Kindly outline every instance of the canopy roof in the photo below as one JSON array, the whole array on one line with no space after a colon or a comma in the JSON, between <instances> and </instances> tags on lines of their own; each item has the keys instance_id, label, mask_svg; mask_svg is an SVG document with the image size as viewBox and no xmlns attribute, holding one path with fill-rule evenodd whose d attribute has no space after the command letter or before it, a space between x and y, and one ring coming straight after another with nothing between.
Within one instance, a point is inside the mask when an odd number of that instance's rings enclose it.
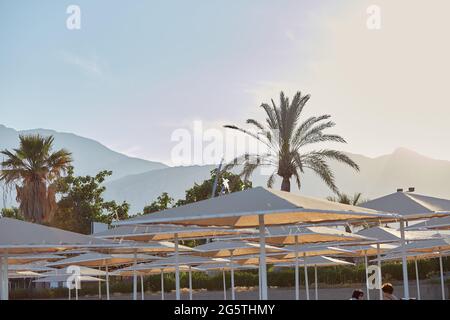
<instances>
[{"instance_id":1,"label":"canopy roof","mask_svg":"<svg viewBox=\"0 0 450 320\"><path fill-rule=\"evenodd\" d=\"M380 221L384 219L392 221L399 217L391 214L383 214L374 210L342 204L325 200L302 196L287 192L260 187L228 194L142 216L116 222L117 225L170 223L174 224L208 226L224 226L240 228L259 226L259 215L264 215L265 225L285 225L299 223L315 223L348 220L373 220Z\"/></svg>"},{"instance_id":2,"label":"canopy roof","mask_svg":"<svg viewBox=\"0 0 450 320\"><path fill-rule=\"evenodd\" d=\"M295 259L297 251L299 258L306 256L307 257L317 256L324 255L351 255L355 253L347 248L343 248L321 245L292 245L284 247L291 252L284 255L282 259Z\"/></svg>"},{"instance_id":3,"label":"canopy roof","mask_svg":"<svg viewBox=\"0 0 450 320\"><path fill-rule=\"evenodd\" d=\"M346 265L354 265L354 264L346 261L334 258L323 256L316 256L306 259L306 264L306 265L311 266L326 267L324 266ZM273 266L277 267L293 267L295 266L295 262L291 261L293 262L288 262L278 263ZM304 260L299 259L299 263L303 265L305 264Z\"/></svg>"},{"instance_id":4,"label":"canopy roof","mask_svg":"<svg viewBox=\"0 0 450 320\"><path fill-rule=\"evenodd\" d=\"M407 252L406 256L408 261L409 260L415 260L430 259L439 257L439 252ZM380 258L380 261L393 261L402 260L402 254L400 253L388 253ZM445 251L440 253L442 256L446 256L450 255L450 251ZM374 259L370 261L378 261L377 257Z\"/></svg>"},{"instance_id":5,"label":"canopy roof","mask_svg":"<svg viewBox=\"0 0 450 320\"><path fill-rule=\"evenodd\" d=\"M258 265L260 261L260 255L256 254L251 254L253 255L236 256L238 257L233 258L233 262L235 262L244 265ZM277 254L276 256L270 255L266 256L266 262L267 264L271 264L285 262L286 260L285 258L284 260L282 253L281 255Z\"/></svg>"},{"instance_id":6,"label":"canopy roof","mask_svg":"<svg viewBox=\"0 0 450 320\"><path fill-rule=\"evenodd\" d=\"M404 229L407 230L422 230L431 229L446 230L450 230L450 217L441 217L439 218L433 218L413 225L406 228Z\"/></svg>"},{"instance_id":7,"label":"canopy roof","mask_svg":"<svg viewBox=\"0 0 450 320\"><path fill-rule=\"evenodd\" d=\"M19 264L8 266L8 270L11 271L23 271L42 272L46 272L51 271L56 269L49 267L45 265L35 263L31 263L29 264Z\"/></svg>"},{"instance_id":8,"label":"canopy roof","mask_svg":"<svg viewBox=\"0 0 450 320\"><path fill-rule=\"evenodd\" d=\"M140 269L139 265L135 266L131 266L124 268L116 270L115 271L111 273L111 275L118 276L132 276L136 273L138 275L145 275L160 274L161 272L168 273L175 273L176 269L175 270L175 266L157 266L150 268ZM179 271L182 272L187 272L190 270L195 271L195 269L187 265L179 265Z\"/></svg>"},{"instance_id":9,"label":"canopy roof","mask_svg":"<svg viewBox=\"0 0 450 320\"><path fill-rule=\"evenodd\" d=\"M344 248L351 251L349 254L343 253L343 255L350 256L360 257L364 256L368 256L377 255L378 253L377 245L375 244L369 244L369 245L347 246L341 247L339 248ZM380 253L395 249L398 247L397 245L385 243L380 243L382 244L379 244L380 249Z\"/></svg>"},{"instance_id":10,"label":"canopy roof","mask_svg":"<svg viewBox=\"0 0 450 320\"><path fill-rule=\"evenodd\" d=\"M115 242L116 245L111 247L105 248L97 248L96 251L108 253L126 254L129 253L169 253L175 251L175 244L171 242L164 241L156 242L140 242L124 240L125 241ZM183 252L195 251L195 249L182 245L178 245L178 251Z\"/></svg>"},{"instance_id":11,"label":"canopy roof","mask_svg":"<svg viewBox=\"0 0 450 320\"><path fill-rule=\"evenodd\" d=\"M198 252L194 253L203 256L220 257L224 257L245 255L259 253L260 251L260 245L256 243L241 241L214 241L209 243L208 243L195 247ZM285 249L267 245L265 246L266 252L279 252L286 251Z\"/></svg>"},{"instance_id":12,"label":"canopy roof","mask_svg":"<svg viewBox=\"0 0 450 320\"><path fill-rule=\"evenodd\" d=\"M200 271L222 270L226 271L231 269L232 268L235 270L249 270L256 269L259 267L255 265L243 265L235 263L218 263L216 264L206 264L198 266L197 266L193 269Z\"/></svg>"},{"instance_id":13,"label":"canopy roof","mask_svg":"<svg viewBox=\"0 0 450 320\"><path fill-rule=\"evenodd\" d=\"M47 252L63 250L68 248L83 247L93 247L91 248L114 246L113 242L55 228L4 217L0 217L0 254L5 253L11 254L24 253Z\"/></svg>"},{"instance_id":14,"label":"canopy roof","mask_svg":"<svg viewBox=\"0 0 450 320\"><path fill-rule=\"evenodd\" d=\"M363 236L374 238L378 240L377 242L382 243L397 242L401 241L401 236L400 231L392 228L382 227L371 227L373 228L364 229L356 233ZM405 240L409 241L424 240L435 238L439 238L443 237L447 234L450 235L448 232L444 232L440 233L435 231L405 231Z\"/></svg>"},{"instance_id":15,"label":"canopy roof","mask_svg":"<svg viewBox=\"0 0 450 320\"><path fill-rule=\"evenodd\" d=\"M47 265L50 266L68 266L72 265L87 266L95 267L102 266L113 266L131 263L133 263L135 259L135 254L113 254L91 253L86 253L81 255L64 259ZM162 258L154 256L143 254L136 254L136 261L146 261L160 259Z\"/></svg>"},{"instance_id":16,"label":"canopy roof","mask_svg":"<svg viewBox=\"0 0 450 320\"><path fill-rule=\"evenodd\" d=\"M52 254L20 254L22 255L17 255L9 256L8 254L8 264L10 265L19 264L23 264L28 263L34 261L52 261L59 260L64 258L64 256Z\"/></svg>"},{"instance_id":17,"label":"canopy roof","mask_svg":"<svg viewBox=\"0 0 450 320\"><path fill-rule=\"evenodd\" d=\"M64 282L68 280L71 275L72 274L69 274L65 275L50 276L40 277L32 282L41 283ZM105 281L105 280L98 278L97 278L90 276L85 276L81 275L83 276L79 276L77 280L80 282L94 282Z\"/></svg>"},{"instance_id":18,"label":"canopy roof","mask_svg":"<svg viewBox=\"0 0 450 320\"><path fill-rule=\"evenodd\" d=\"M443 216L450 214L450 200L444 199L421 195L409 192L397 192L369 201L361 205L363 207L386 212L391 212L399 214L409 219L419 219L425 217Z\"/></svg>"},{"instance_id":19,"label":"canopy roof","mask_svg":"<svg viewBox=\"0 0 450 320\"><path fill-rule=\"evenodd\" d=\"M36 272L32 271L8 271L8 278L11 279L19 279L36 278L41 277L42 275Z\"/></svg>"},{"instance_id":20,"label":"canopy roof","mask_svg":"<svg viewBox=\"0 0 450 320\"><path fill-rule=\"evenodd\" d=\"M442 252L450 250L450 238L441 238L443 239L438 239L419 241L412 242L405 245L405 249L408 251L413 252L437 252L441 251ZM389 251L392 253L397 252L399 251L397 249Z\"/></svg>"},{"instance_id":21,"label":"canopy roof","mask_svg":"<svg viewBox=\"0 0 450 320\"><path fill-rule=\"evenodd\" d=\"M215 237L220 237L230 235L234 235L238 233L255 233L258 231L254 229L241 229L239 230L223 228L212 228L193 226L156 225L124 225L101 232L92 235L98 238L125 239L139 241L166 241L175 239L175 233L179 239L193 239Z\"/></svg>"},{"instance_id":22,"label":"canopy roof","mask_svg":"<svg viewBox=\"0 0 450 320\"><path fill-rule=\"evenodd\" d=\"M199 256L187 255L178 255L178 264L185 265L195 265L211 263L224 262L228 262L228 259L218 258L212 258ZM156 261L148 263L140 264L138 265L139 269L144 269L148 267L152 268L155 267L175 265L176 263L176 256L170 256L170 257Z\"/></svg>"},{"instance_id":23,"label":"canopy roof","mask_svg":"<svg viewBox=\"0 0 450 320\"><path fill-rule=\"evenodd\" d=\"M298 226L294 225L295 226L282 226L268 227L266 228L265 237L267 243L280 245L295 244L296 242L296 237L299 244L328 242L335 241L345 242L346 241L366 241L371 239L362 235L354 234L343 231L333 228L319 226L307 227ZM249 241L259 241L259 236L251 235L243 235L233 239L246 239Z\"/></svg>"},{"instance_id":24,"label":"canopy roof","mask_svg":"<svg viewBox=\"0 0 450 320\"><path fill-rule=\"evenodd\" d=\"M84 266L78 266L80 270L80 275L97 276L105 276L106 272L101 270L88 267ZM67 269L70 267L66 267L61 269L55 269L41 274L44 276L65 276L72 275L74 271Z\"/></svg>"}]
</instances>

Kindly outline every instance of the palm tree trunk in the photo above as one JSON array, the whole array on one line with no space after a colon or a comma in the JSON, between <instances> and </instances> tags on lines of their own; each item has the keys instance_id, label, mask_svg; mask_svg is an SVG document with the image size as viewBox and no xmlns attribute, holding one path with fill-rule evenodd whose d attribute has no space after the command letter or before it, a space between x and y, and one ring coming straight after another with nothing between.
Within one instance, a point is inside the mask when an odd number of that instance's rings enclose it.
<instances>
[{"instance_id":1,"label":"palm tree trunk","mask_svg":"<svg viewBox=\"0 0 450 320\"><path fill-rule=\"evenodd\" d=\"M282 183L281 186L281 191L285 191L290 192L290 178L288 177L283 177Z\"/></svg>"}]
</instances>

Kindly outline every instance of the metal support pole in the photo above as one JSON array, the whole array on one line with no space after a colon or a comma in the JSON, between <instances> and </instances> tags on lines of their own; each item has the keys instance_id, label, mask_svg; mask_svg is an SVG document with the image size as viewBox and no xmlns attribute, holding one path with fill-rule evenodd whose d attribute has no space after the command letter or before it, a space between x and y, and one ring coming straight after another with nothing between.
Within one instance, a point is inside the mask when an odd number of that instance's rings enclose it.
<instances>
[{"instance_id":1,"label":"metal support pole","mask_svg":"<svg viewBox=\"0 0 450 320\"><path fill-rule=\"evenodd\" d=\"M417 258L416 256L414 260L415 264L416 281L417 291L417 299L420 300L421 300L420 287L420 283L418 267Z\"/></svg>"},{"instance_id":2,"label":"metal support pole","mask_svg":"<svg viewBox=\"0 0 450 320\"><path fill-rule=\"evenodd\" d=\"M265 235L264 215L259 215L259 224L260 246L260 261L261 283L261 299L263 300L267 300L268 298L267 274L266 263L265 237Z\"/></svg>"},{"instance_id":3,"label":"metal support pole","mask_svg":"<svg viewBox=\"0 0 450 320\"><path fill-rule=\"evenodd\" d=\"M370 300L369 282L368 277L368 261L366 253L364 256L365 266L366 282L366 288L367 296L367 300Z\"/></svg>"},{"instance_id":4,"label":"metal support pole","mask_svg":"<svg viewBox=\"0 0 450 320\"><path fill-rule=\"evenodd\" d=\"M315 300L318 300L318 282L317 269L317 265L314 265L315 281Z\"/></svg>"},{"instance_id":5,"label":"metal support pole","mask_svg":"<svg viewBox=\"0 0 450 320\"><path fill-rule=\"evenodd\" d=\"M8 269L8 255L4 255L6 256L0 257L0 261L1 277L0 276L1 284L1 293L0 300L8 300L9 298L9 290Z\"/></svg>"},{"instance_id":6,"label":"metal support pole","mask_svg":"<svg viewBox=\"0 0 450 320\"><path fill-rule=\"evenodd\" d=\"M181 299L180 288L180 281L179 262L179 246L178 241L179 243L178 237L178 233L175 233L175 275L176 295L176 300L180 300Z\"/></svg>"},{"instance_id":7,"label":"metal support pole","mask_svg":"<svg viewBox=\"0 0 450 320\"><path fill-rule=\"evenodd\" d=\"M161 270L161 300L165 300L164 289L164 273L162 268Z\"/></svg>"},{"instance_id":8,"label":"metal support pole","mask_svg":"<svg viewBox=\"0 0 450 320\"><path fill-rule=\"evenodd\" d=\"M446 299L445 294L445 285L444 280L443 267L442 254L443 253L439 252L439 258L440 270L441 282L442 296L442 300L444 300Z\"/></svg>"},{"instance_id":9,"label":"metal support pole","mask_svg":"<svg viewBox=\"0 0 450 320\"><path fill-rule=\"evenodd\" d=\"M223 286L224 300L227 300L226 287L226 280L225 269L223 269Z\"/></svg>"},{"instance_id":10,"label":"metal support pole","mask_svg":"<svg viewBox=\"0 0 450 320\"><path fill-rule=\"evenodd\" d=\"M300 299L299 288L299 268L298 249L298 237L296 234L295 239L295 299L298 300Z\"/></svg>"},{"instance_id":11,"label":"metal support pole","mask_svg":"<svg viewBox=\"0 0 450 320\"><path fill-rule=\"evenodd\" d=\"M193 294L192 289L193 291L192 284L192 270L190 264L189 266L189 270L188 274L189 278L189 300L193 300Z\"/></svg>"},{"instance_id":12,"label":"metal support pole","mask_svg":"<svg viewBox=\"0 0 450 320\"><path fill-rule=\"evenodd\" d=\"M308 274L307 261L306 254L304 251L303 255L304 265L305 281L306 299L309 300L310 300L309 291L309 285Z\"/></svg>"},{"instance_id":13,"label":"metal support pole","mask_svg":"<svg viewBox=\"0 0 450 320\"><path fill-rule=\"evenodd\" d=\"M144 286L144 282L143 275L140 275L141 287L141 300L145 300Z\"/></svg>"},{"instance_id":14,"label":"metal support pole","mask_svg":"<svg viewBox=\"0 0 450 320\"><path fill-rule=\"evenodd\" d=\"M106 270L106 290L107 300L110 300L110 296L109 279L109 273L108 266L107 264L105 268Z\"/></svg>"},{"instance_id":15,"label":"metal support pole","mask_svg":"<svg viewBox=\"0 0 450 320\"><path fill-rule=\"evenodd\" d=\"M379 300L383 300L383 293L381 288L382 286L382 280L381 261L381 254L380 245L381 244L377 243L377 250L378 268L378 281L377 285L379 290Z\"/></svg>"},{"instance_id":16,"label":"metal support pole","mask_svg":"<svg viewBox=\"0 0 450 320\"><path fill-rule=\"evenodd\" d=\"M133 273L133 300L137 300L137 272L136 268L137 264L137 254L135 250L134 257L134 268L135 266Z\"/></svg>"},{"instance_id":17,"label":"metal support pole","mask_svg":"<svg viewBox=\"0 0 450 320\"><path fill-rule=\"evenodd\" d=\"M234 300L235 300L235 288L234 275L233 258L233 251L231 251L230 260L230 269L231 287L231 299Z\"/></svg>"},{"instance_id":18,"label":"metal support pole","mask_svg":"<svg viewBox=\"0 0 450 320\"><path fill-rule=\"evenodd\" d=\"M402 219L400 222L401 245L402 261L403 276L404 296L405 299L409 300L410 297L409 292L408 274L407 265L406 249L405 232L405 221Z\"/></svg>"}]
</instances>

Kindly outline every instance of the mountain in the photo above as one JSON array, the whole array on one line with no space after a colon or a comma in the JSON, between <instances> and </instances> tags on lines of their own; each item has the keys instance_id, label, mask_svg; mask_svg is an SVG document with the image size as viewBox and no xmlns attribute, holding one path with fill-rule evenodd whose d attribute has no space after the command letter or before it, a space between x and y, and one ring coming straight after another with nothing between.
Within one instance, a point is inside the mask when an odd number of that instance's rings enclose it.
<instances>
[{"instance_id":1,"label":"mountain","mask_svg":"<svg viewBox=\"0 0 450 320\"><path fill-rule=\"evenodd\" d=\"M363 192L363 199L371 199L395 192L397 188L415 187L418 193L446 198L450 198L450 161L435 160L404 148L399 148L391 154L373 158L355 154L347 154L360 165L360 172L356 172L338 163L331 163L340 192L352 194L356 192ZM184 197L184 191L192 186L196 182L201 182L208 177L214 166L194 166L190 167L172 167L129 176L107 183L106 199L125 200L131 204L131 212L138 212L163 192L167 192L176 200ZM318 197L326 197L333 194L320 179L311 172L304 172L301 192L292 180L291 186L292 192ZM267 176L257 172L252 177L253 186L266 186ZM280 180L274 187L280 188Z\"/></svg>"},{"instance_id":2,"label":"mountain","mask_svg":"<svg viewBox=\"0 0 450 320\"><path fill-rule=\"evenodd\" d=\"M64 148L73 153L75 172L80 175L94 174L101 170L110 170L114 172L110 180L121 178L125 176L140 173L147 172L152 170L166 168L165 164L130 157L114 151L94 140L82 137L69 133L65 133L44 129L38 129L19 131L0 125L0 149L9 149L18 147L19 141L19 134L39 134L43 136L54 135L54 150Z\"/></svg>"},{"instance_id":3,"label":"mountain","mask_svg":"<svg viewBox=\"0 0 450 320\"><path fill-rule=\"evenodd\" d=\"M19 134L38 133L44 135L53 135L55 139L55 148L63 147L73 152L74 162L76 173L81 175L92 174L104 169L113 170L113 176L106 183L105 200L128 201L131 205L131 213L139 212L163 192L167 192L177 200L184 197L185 190L191 187L195 182L199 183L208 178L210 173L214 166L209 165L201 166L169 167L161 163L129 157L109 149L96 141L71 134L42 129L19 131L0 125L0 149L17 147ZM337 163L331 163L339 189L345 193L362 192L365 199L373 199L393 192L398 188L415 187L417 193L450 199L450 161L433 159L404 148L398 148L393 153L373 158L355 154L348 154L361 168L360 172L355 172L349 168ZM302 188L299 192L293 180L291 185L293 192L319 197L331 196L331 192L319 178L311 172L306 172L302 177ZM268 177L257 171L252 178L253 186L265 186ZM279 182L273 188L279 188Z\"/></svg>"}]
</instances>

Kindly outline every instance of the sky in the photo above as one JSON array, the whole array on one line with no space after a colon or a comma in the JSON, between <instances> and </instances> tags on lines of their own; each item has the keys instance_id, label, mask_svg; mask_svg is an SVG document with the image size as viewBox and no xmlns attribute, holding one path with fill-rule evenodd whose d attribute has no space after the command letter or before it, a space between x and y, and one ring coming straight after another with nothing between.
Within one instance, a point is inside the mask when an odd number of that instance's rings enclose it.
<instances>
[{"instance_id":1,"label":"sky","mask_svg":"<svg viewBox=\"0 0 450 320\"><path fill-rule=\"evenodd\" d=\"M76 134L94 139L117 151L133 156L172 164L173 133L180 129L193 130L194 121L201 121L204 130L219 129L225 124L244 125L247 118L264 119L260 104L273 98L276 102L281 89L289 96L298 91L311 94L304 116L330 114L337 124L335 132L345 137L349 144L333 146L342 150L374 157L391 152L398 147L405 147L434 158L450 160L448 120L450 116L450 44L448 40L450 4L448 0L341 0L290 1L249 0L245 1L207 0L132 1L126 4L122 1L90 0L0 1L0 124L17 129L46 128ZM69 5L78 5L81 11L81 29L69 30L66 25L69 15L66 10ZM380 10L380 29L372 30L367 27L368 7L376 4Z\"/></svg>"}]
</instances>

